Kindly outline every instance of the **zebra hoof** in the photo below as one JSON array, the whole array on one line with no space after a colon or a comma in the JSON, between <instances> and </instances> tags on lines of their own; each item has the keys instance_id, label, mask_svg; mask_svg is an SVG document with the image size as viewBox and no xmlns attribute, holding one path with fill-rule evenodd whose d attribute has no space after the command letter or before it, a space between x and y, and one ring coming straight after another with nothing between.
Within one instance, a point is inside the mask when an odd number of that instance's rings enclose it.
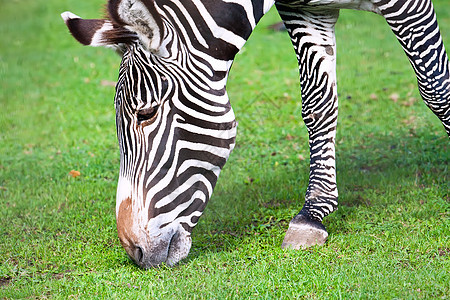
<instances>
[{"instance_id":1,"label":"zebra hoof","mask_svg":"<svg viewBox=\"0 0 450 300\"><path fill-rule=\"evenodd\" d=\"M297 250L302 249L316 245L323 245L326 241L328 234L324 226L321 222L310 219L301 214L299 214L290 222L289 227L286 233L285 237L281 246L284 249L293 249Z\"/></svg>"}]
</instances>

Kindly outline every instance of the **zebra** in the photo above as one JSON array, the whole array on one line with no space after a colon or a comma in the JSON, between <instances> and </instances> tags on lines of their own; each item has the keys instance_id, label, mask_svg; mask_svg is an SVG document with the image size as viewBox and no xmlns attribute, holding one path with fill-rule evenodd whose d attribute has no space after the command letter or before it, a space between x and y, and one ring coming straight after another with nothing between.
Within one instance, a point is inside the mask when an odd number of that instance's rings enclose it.
<instances>
[{"instance_id":1,"label":"zebra","mask_svg":"<svg viewBox=\"0 0 450 300\"><path fill-rule=\"evenodd\" d=\"M83 45L111 47L122 57L114 102L116 113L116 128L120 151L120 168L116 199L116 217L119 240L131 259L141 268L150 268L165 264L173 266L188 255L192 243L191 234L210 198L221 171L235 145L237 122L226 91L227 78L235 56L246 42L259 20L275 5L288 31L298 59L302 100L302 117L309 133L310 171L304 206L290 223L281 247L299 249L313 245L323 245L329 235L321 220L338 208L335 160L335 140L338 110L335 28L340 9L353 9L373 12L384 17L399 41L409 59L417 78L419 90L425 103L442 122L445 129L450 137L450 65L439 30L431 0L198 0L108 0L107 15L104 19L85 20L70 12L63 12L62 17L73 36Z\"/></svg>"}]
</instances>

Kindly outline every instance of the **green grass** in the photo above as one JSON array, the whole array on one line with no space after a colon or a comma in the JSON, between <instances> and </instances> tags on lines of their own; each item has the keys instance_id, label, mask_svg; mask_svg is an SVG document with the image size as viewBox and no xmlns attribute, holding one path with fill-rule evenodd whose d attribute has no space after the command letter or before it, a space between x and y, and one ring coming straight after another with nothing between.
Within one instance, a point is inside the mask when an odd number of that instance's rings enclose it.
<instances>
[{"instance_id":1,"label":"green grass","mask_svg":"<svg viewBox=\"0 0 450 300\"><path fill-rule=\"evenodd\" d=\"M306 129L302 121L296 60L287 34L270 32L266 26L279 20L274 10L265 17L234 63L228 90L239 123L237 145L222 173L212 198L193 234L193 245L189 257L176 267L143 271L128 259L117 238L115 226L115 191L119 165L119 154L115 133L113 100L114 89L106 83L117 78L119 58L108 49L82 48L68 34L58 14L69 9L83 17L95 18L100 15L103 1L22 1L0 2L0 285L0 298L140 298L325 298L448 298L450 294L449 143L441 124L420 100L411 68L399 45L382 18L369 13L343 11L337 27L340 110L337 140L338 185L340 193L340 209L324 221L330 234L327 245L302 251L282 251L280 245L289 221L301 208L308 178L308 150ZM450 8L446 0L435 0L435 5L444 40L450 48ZM70 170L80 171L82 176L71 178ZM398 101L391 100L393 93L398 95Z\"/></svg>"}]
</instances>

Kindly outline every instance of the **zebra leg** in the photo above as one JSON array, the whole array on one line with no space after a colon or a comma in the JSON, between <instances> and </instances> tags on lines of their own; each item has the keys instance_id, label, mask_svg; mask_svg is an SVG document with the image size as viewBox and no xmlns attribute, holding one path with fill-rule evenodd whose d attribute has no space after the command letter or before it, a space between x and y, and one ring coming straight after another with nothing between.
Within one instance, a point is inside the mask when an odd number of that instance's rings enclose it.
<instances>
[{"instance_id":1,"label":"zebra leg","mask_svg":"<svg viewBox=\"0 0 450 300\"><path fill-rule=\"evenodd\" d=\"M433 6L431 0L375 0L374 3L385 18L407 55L416 74L420 93L425 103L442 122L449 136L450 136L450 74L449 70L450 66L439 29Z\"/></svg>"},{"instance_id":2,"label":"zebra leg","mask_svg":"<svg viewBox=\"0 0 450 300\"><path fill-rule=\"evenodd\" d=\"M338 195L336 183L335 160L335 140L338 110L338 101L336 83L336 55L334 26L338 18L339 9L311 11L303 8L294 7L277 2L277 9L286 26L291 38L297 57L299 65L302 97L302 116L309 132L310 160L310 169L309 182L305 198L305 203L299 214L292 219L282 245L283 248L291 248L298 249L318 244L325 244L328 234L322 223L323 218L337 209L337 203Z\"/></svg>"}]
</instances>

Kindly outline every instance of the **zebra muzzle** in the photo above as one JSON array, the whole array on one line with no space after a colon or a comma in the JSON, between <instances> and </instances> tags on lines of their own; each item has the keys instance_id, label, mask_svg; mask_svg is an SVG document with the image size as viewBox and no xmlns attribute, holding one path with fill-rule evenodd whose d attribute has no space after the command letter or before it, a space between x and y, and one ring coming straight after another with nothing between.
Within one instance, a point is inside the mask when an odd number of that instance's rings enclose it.
<instances>
[{"instance_id":1,"label":"zebra muzzle","mask_svg":"<svg viewBox=\"0 0 450 300\"><path fill-rule=\"evenodd\" d=\"M121 243L129 257L140 267L146 269L158 267L164 263L169 266L173 266L188 255L192 243L190 233L184 230L183 226L173 226L176 227L171 229L167 228L164 232L160 233L156 236L150 236L147 232L141 231L139 233L133 234L130 229L119 228L119 238Z\"/></svg>"},{"instance_id":2,"label":"zebra muzzle","mask_svg":"<svg viewBox=\"0 0 450 300\"><path fill-rule=\"evenodd\" d=\"M169 266L173 266L188 255L191 245L191 236L184 233L176 232L169 238L166 238L159 240L154 239L148 246L140 245L135 245L132 250L128 247L125 247L130 258L140 267L146 269L158 267L164 263L165 263Z\"/></svg>"}]
</instances>

